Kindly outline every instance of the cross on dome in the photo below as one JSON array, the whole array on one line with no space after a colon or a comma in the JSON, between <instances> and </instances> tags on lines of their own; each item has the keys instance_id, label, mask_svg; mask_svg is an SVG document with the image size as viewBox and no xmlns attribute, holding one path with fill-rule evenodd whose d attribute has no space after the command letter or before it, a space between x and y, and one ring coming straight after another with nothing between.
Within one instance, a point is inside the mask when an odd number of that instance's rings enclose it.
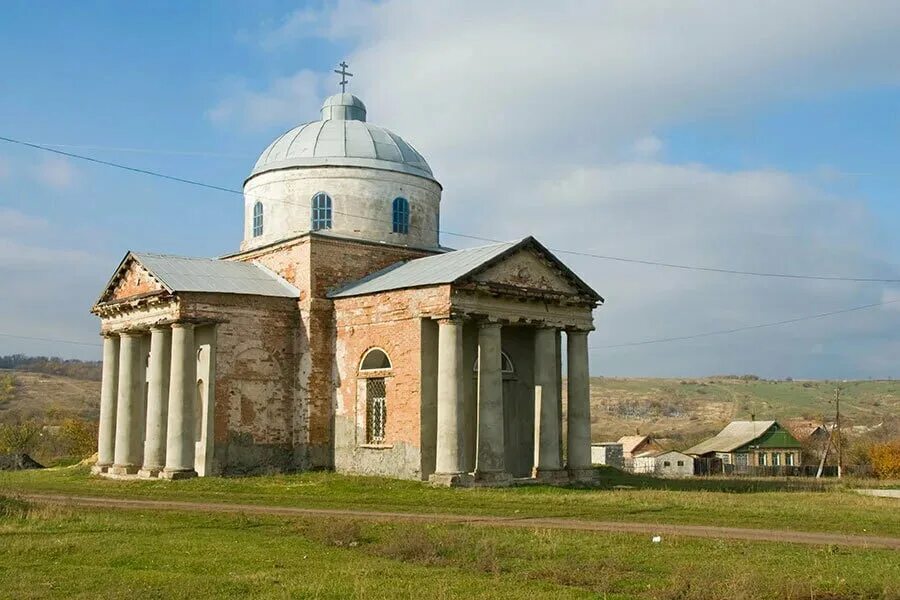
<instances>
[{"instance_id":1,"label":"cross on dome","mask_svg":"<svg viewBox=\"0 0 900 600\"><path fill-rule=\"evenodd\" d=\"M338 64L341 68L341 70L334 69L334 72L341 75L342 79L339 83L342 89L342 93L346 93L346 85L350 82L347 80L347 76L351 77L354 75L346 70L349 65L344 61Z\"/></svg>"}]
</instances>

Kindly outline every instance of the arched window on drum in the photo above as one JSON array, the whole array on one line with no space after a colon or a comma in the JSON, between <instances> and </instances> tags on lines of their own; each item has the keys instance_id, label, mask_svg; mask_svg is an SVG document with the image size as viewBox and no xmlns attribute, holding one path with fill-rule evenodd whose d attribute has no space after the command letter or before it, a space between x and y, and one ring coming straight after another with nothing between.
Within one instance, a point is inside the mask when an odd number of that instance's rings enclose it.
<instances>
[{"instance_id":1,"label":"arched window on drum","mask_svg":"<svg viewBox=\"0 0 900 600\"><path fill-rule=\"evenodd\" d=\"M410 209L408 200L399 196L393 202L393 217L392 221L393 225L393 233L405 234L409 234Z\"/></svg>"}]
</instances>

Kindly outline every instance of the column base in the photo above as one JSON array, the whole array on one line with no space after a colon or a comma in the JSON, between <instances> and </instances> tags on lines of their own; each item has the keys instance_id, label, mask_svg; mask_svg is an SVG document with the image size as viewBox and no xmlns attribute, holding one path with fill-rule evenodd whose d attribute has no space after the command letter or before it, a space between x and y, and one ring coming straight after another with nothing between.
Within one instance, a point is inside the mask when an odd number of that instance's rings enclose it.
<instances>
[{"instance_id":1,"label":"column base","mask_svg":"<svg viewBox=\"0 0 900 600\"><path fill-rule=\"evenodd\" d=\"M137 474L141 466L135 465L114 465L108 469L105 473L112 475L132 475Z\"/></svg>"},{"instance_id":2,"label":"column base","mask_svg":"<svg viewBox=\"0 0 900 600\"><path fill-rule=\"evenodd\" d=\"M102 465L96 464L91 467L91 475L97 475L107 473L111 466L110 464Z\"/></svg>"},{"instance_id":3,"label":"column base","mask_svg":"<svg viewBox=\"0 0 900 600\"><path fill-rule=\"evenodd\" d=\"M571 468L567 469L569 475L569 479L574 482L585 483L592 483L599 480L599 470L591 467L587 467L585 468Z\"/></svg>"},{"instance_id":4,"label":"column base","mask_svg":"<svg viewBox=\"0 0 900 600\"><path fill-rule=\"evenodd\" d=\"M432 485L440 487L470 487L473 482L473 476L467 473L435 473L429 476L429 481Z\"/></svg>"},{"instance_id":5,"label":"column base","mask_svg":"<svg viewBox=\"0 0 900 600\"><path fill-rule=\"evenodd\" d=\"M473 476L473 481L471 485L481 487L506 487L511 485L513 480L511 474L502 471L496 472L484 472L476 471Z\"/></svg>"},{"instance_id":6,"label":"column base","mask_svg":"<svg viewBox=\"0 0 900 600\"><path fill-rule=\"evenodd\" d=\"M175 480L191 479L197 477L198 475L196 471L192 469L188 470L171 470L165 469L160 472L158 476L160 479Z\"/></svg>"},{"instance_id":7,"label":"column base","mask_svg":"<svg viewBox=\"0 0 900 600\"><path fill-rule=\"evenodd\" d=\"M147 478L147 479L159 477L163 469L159 467L144 467L138 471L137 475L141 478Z\"/></svg>"},{"instance_id":8,"label":"column base","mask_svg":"<svg viewBox=\"0 0 900 600\"><path fill-rule=\"evenodd\" d=\"M534 467L532 475L533 479L539 482L551 484L567 483L569 480L569 475L567 471L562 469L553 469Z\"/></svg>"}]
</instances>

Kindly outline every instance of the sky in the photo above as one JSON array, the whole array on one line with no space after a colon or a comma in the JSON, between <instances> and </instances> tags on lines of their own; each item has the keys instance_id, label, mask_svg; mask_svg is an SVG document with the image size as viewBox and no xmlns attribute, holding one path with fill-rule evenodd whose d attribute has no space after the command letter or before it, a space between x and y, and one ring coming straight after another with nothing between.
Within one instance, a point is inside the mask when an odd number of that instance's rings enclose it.
<instances>
[{"instance_id":1,"label":"sky","mask_svg":"<svg viewBox=\"0 0 900 600\"><path fill-rule=\"evenodd\" d=\"M354 75L349 89L367 103L369 120L399 133L425 156L443 187L442 226L448 231L505 240L535 235L606 298L590 339L592 373L613 376L687 376L752 373L770 378L883 378L900 376L900 284L766 278L677 269L574 255L566 251L726 269L900 280L900 10L898 2L817 0L732 2L533 1L502 2L393 0L296 3L274 1L202 3L10 2L0 7L0 135L237 190L268 143L286 129L317 118L322 98L338 90L335 65L345 59ZM238 249L243 215L240 196L126 172L0 141L0 354L20 353L98 359L98 320L88 311L127 250L216 257ZM873 304L879 306L773 327L659 343L642 342L755 326ZM478 244L445 232L442 243L459 248Z\"/></svg>"}]
</instances>

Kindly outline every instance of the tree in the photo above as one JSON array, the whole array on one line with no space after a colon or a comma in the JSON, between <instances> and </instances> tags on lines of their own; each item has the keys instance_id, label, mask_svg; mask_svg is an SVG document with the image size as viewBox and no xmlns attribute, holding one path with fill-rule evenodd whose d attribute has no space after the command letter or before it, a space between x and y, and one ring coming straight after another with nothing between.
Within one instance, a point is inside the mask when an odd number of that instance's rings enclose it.
<instances>
[{"instance_id":1,"label":"tree","mask_svg":"<svg viewBox=\"0 0 900 600\"><path fill-rule=\"evenodd\" d=\"M900 439L896 439L892 441L872 445L869 450L869 456L873 470L876 476L883 479L900 478Z\"/></svg>"}]
</instances>

